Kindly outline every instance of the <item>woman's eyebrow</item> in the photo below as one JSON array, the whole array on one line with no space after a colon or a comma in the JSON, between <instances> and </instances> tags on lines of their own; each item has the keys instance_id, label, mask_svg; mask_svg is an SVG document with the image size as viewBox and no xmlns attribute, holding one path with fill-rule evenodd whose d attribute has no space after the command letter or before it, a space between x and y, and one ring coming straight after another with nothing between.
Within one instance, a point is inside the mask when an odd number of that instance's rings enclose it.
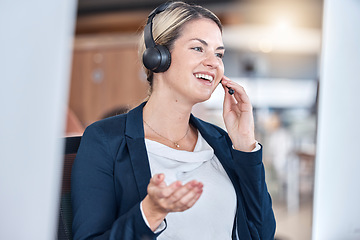
<instances>
[{"instance_id":1,"label":"woman's eyebrow","mask_svg":"<svg viewBox=\"0 0 360 240\"><path fill-rule=\"evenodd\" d=\"M198 41L203 44L203 45L208 46L208 43L204 40L198 38L189 39L192 41ZM215 49L217 50L225 50L225 47L224 46L220 46Z\"/></svg>"}]
</instances>

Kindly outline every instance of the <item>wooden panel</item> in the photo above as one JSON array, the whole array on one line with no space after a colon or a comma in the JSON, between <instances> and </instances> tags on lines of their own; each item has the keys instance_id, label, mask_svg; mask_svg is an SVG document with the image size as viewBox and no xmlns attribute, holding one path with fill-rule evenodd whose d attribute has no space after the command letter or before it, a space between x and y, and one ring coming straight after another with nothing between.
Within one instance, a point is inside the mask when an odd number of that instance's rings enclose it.
<instances>
[{"instance_id":1,"label":"wooden panel","mask_svg":"<svg viewBox=\"0 0 360 240\"><path fill-rule=\"evenodd\" d=\"M151 10L146 11L142 11L120 12L112 12L93 14L88 15L78 16L76 24L76 34L93 33L104 33L115 32L119 33L130 32L128 33L135 32L140 28L146 24L147 17Z\"/></svg>"},{"instance_id":2,"label":"wooden panel","mask_svg":"<svg viewBox=\"0 0 360 240\"><path fill-rule=\"evenodd\" d=\"M87 41L82 40L82 44L79 45L75 44L71 84L69 105L78 117L84 126L87 126L93 122L103 118L104 114L115 108L123 106L130 108L135 106L147 97L148 85L142 72L137 53L137 48L135 44L124 44L118 43L104 44L104 42L98 45L94 44L94 39L91 38L92 44L86 45ZM97 41L101 42L101 37L96 37Z\"/></svg>"}]
</instances>

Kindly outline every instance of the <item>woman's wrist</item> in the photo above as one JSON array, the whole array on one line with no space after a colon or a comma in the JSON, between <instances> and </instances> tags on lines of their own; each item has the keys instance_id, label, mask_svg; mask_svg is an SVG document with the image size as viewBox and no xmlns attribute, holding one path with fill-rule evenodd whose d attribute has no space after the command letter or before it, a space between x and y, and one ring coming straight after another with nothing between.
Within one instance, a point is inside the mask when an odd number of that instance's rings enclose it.
<instances>
[{"instance_id":1,"label":"woman's wrist","mask_svg":"<svg viewBox=\"0 0 360 240\"><path fill-rule=\"evenodd\" d=\"M233 143L233 148L239 151L248 152L252 152L256 147L256 143L258 142L254 139L255 140L248 140L246 141L242 140L234 142Z\"/></svg>"},{"instance_id":2,"label":"woman's wrist","mask_svg":"<svg viewBox=\"0 0 360 240\"><path fill-rule=\"evenodd\" d=\"M145 216L146 220L149 225L150 229L153 231L155 231L164 220L167 214L166 212L157 211L155 206L152 204L152 200L148 197L148 194L142 202L142 209Z\"/></svg>"}]
</instances>

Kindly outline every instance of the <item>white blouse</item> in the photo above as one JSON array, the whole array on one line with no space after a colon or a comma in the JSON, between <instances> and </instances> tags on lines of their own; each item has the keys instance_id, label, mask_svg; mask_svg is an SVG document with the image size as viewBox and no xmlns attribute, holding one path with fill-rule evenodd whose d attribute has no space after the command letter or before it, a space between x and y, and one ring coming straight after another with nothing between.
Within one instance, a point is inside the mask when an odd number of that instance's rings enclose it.
<instances>
[{"instance_id":1,"label":"white blouse","mask_svg":"<svg viewBox=\"0 0 360 240\"><path fill-rule=\"evenodd\" d=\"M194 180L201 181L204 185L202 195L193 207L183 212L179 212L169 213L166 218L167 226L163 233L159 235L158 240L170 239L173 240L192 240L231 239L234 220L236 212L236 194L230 179L210 146L198 131L198 139L194 151L192 152L174 149L160 143L145 138L145 142L148 153L151 172L152 176L159 173L164 173L167 186L178 179L184 184L189 181ZM162 224L158 228L163 229ZM144 215L145 222L147 222Z\"/></svg>"}]
</instances>

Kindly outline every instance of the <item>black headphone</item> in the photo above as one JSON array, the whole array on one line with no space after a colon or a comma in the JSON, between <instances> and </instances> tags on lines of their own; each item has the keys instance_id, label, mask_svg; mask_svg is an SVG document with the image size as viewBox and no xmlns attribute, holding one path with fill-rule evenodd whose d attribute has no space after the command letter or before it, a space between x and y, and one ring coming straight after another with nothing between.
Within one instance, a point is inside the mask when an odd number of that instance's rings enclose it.
<instances>
[{"instance_id":1,"label":"black headphone","mask_svg":"<svg viewBox=\"0 0 360 240\"><path fill-rule=\"evenodd\" d=\"M156 73L164 72L170 67L171 61L171 56L170 52L166 46L161 45L157 45L154 40L152 32L152 22L155 15L164 11L171 3L167 2L159 6L149 14L147 23L144 29L144 38L146 49L143 54L143 63L146 68Z\"/></svg>"}]
</instances>

